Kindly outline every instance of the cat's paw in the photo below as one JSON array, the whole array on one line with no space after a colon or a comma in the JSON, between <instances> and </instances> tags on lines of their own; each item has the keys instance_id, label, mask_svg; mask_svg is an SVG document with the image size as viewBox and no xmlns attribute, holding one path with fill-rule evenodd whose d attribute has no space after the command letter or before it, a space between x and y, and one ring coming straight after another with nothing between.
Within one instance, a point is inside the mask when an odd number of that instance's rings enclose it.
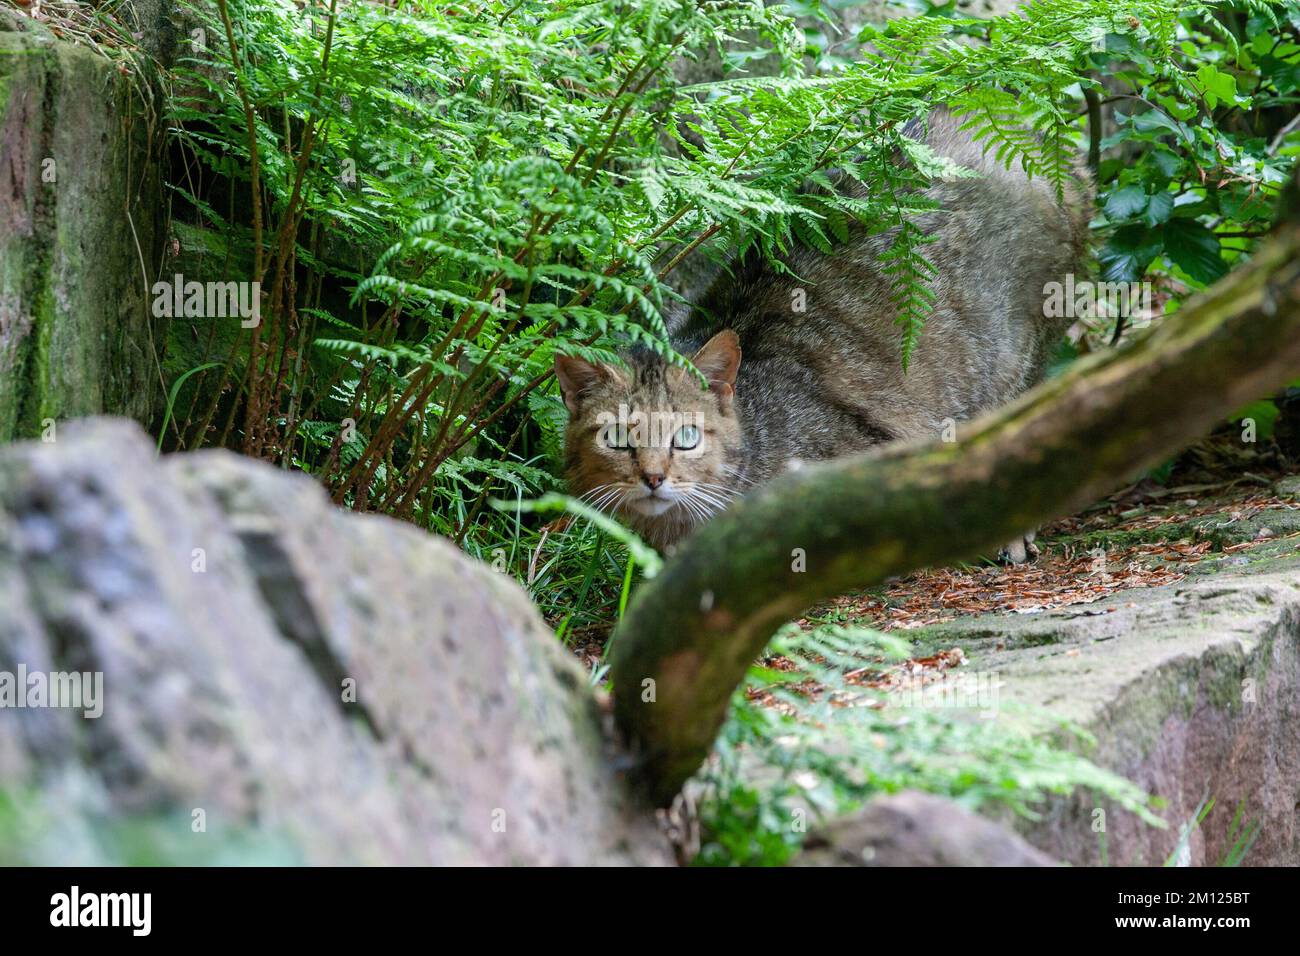
<instances>
[{"instance_id":1,"label":"cat's paw","mask_svg":"<svg viewBox=\"0 0 1300 956\"><path fill-rule=\"evenodd\" d=\"M1007 564L1016 565L1031 561L1040 554L1040 550L1035 543L1036 531L1031 531L1023 535L1019 536L1000 550L998 556L999 561Z\"/></svg>"}]
</instances>

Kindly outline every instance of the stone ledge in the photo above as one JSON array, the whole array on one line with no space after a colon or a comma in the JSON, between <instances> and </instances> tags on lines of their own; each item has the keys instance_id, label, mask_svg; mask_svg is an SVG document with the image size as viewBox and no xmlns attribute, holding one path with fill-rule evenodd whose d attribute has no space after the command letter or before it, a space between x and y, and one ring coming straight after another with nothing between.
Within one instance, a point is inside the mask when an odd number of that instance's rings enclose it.
<instances>
[{"instance_id":1,"label":"stone ledge","mask_svg":"<svg viewBox=\"0 0 1300 956\"><path fill-rule=\"evenodd\" d=\"M1239 805L1245 822L1261 825L1247 865L1298 865L1300 858L1300 564L1294 541L1277 543L1286 549L1245 566L1187 578L1175 585L1122 592L1095 603L1031 615L991 614L936 625L923 632L926 644L960 645L969 657L968 671L996 674L998 720L1016 720L1016 712L1049 713L1073 722L1097 739L1086 755L1097 764L1124 776L1168 802L1160 812L1169 827L1158 831L1119 809L1093 805L1084 793L1056 803L1041 823L1022 826L1030 841L1053 857L1083 864L1161 864L1176 849L1181 830L1205 799L1214 799L1214 811L1191 835L1182 863L1207 866L1223 859L1232 845L1226 834ZM1096 809L1105 809L1105 838L1093 830Z\"/></svg>"}]
</instances>

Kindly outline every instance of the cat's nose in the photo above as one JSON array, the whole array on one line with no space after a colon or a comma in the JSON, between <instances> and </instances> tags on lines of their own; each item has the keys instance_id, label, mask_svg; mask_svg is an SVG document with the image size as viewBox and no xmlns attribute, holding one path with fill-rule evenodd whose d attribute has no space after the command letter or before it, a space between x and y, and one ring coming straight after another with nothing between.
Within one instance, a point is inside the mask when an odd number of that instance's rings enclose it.
<instances>
[{"instance_id":1,"label":"cat's nose","mask_svg":"<svg viewBox=\"0 0 1300 956\"><path fill-rule=\"evenodd\" d=\"M662 485L665 477L662 473L643 473L642 478L645 484L653 491Z\"/></svg>"}]
</instances>

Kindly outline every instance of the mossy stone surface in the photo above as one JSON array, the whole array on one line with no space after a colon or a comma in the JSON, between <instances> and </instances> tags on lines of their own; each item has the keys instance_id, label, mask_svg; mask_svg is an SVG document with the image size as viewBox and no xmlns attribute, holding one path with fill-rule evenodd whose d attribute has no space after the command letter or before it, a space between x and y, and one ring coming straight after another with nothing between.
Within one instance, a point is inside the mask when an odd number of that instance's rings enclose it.
<instances>
[{"instance_id":1,"label":"mossy stone surface","mask_svg":"<svg viewBox=\"0 0 1300 956\"><path fill-rule=\"evenodd\" d=\"M163 205L158 158L161 130L150 127L147 82L87 48L60 41L35 22L8 13L0 19L0 178L8 187L0 192L0 441L42 435L48 423L107 411L149 422L157 412L162 390L158 353L163 327L152 315L150 289L156 279L163 248Z\"/></svg>"},{"instance_id":2,"label":"mossy stone surface","mask_svg":"<svg viewBox=\"0 0 1300 956\"><path fill-rule=\"evenodd\" d=\"M1192 836L1184 856L1190 864L1213 864L1229 854L1231 821L1239 806L1245 821L1260 824L1260 833L1246 862L1256 865L1300 864L1300 836L1295 809L1300 803L1300 553L1295 539L1268 542L1166 587L1125 590L1093 603L1030 614L992 613L931 626L916 635L925 648L960 646L968 658L967 672L994 675L999 720L1017 721L1022 714L1051 714L1084 729L1096 742L1084 752L1093 761L1136 782L1162 800L1167 829L1159 830L1081 793L1059 801L1039 823L1023 827L1032 842L1053 857L1079 864L1159 864L1176 848L1180 830L1207 797L1216 801L1212 813Z\"/></svg>"}]
</instances>

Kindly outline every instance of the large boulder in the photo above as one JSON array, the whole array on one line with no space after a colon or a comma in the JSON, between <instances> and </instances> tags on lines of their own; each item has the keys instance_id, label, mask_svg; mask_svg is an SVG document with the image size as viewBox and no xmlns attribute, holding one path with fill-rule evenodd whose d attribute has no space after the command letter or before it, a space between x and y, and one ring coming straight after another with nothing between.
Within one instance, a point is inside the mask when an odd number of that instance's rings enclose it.
<instances>
[{"instance_id":1,"label":"large boulder","mask_svg":"<svg viewBox=\"0 0 1300 956\"><path fill-rule=\"evenodd\" d=\"M0 706L0 837L7 807L23 821L0 844L0 857L46 863L116 863L126 851L106 834L144 831L163 860L211 861L242 845L253 857L322 864L550 864L671 863L671 855L650 816L633 805L617 773L618 759L603 731L606 719L579 666L564 652L515 583L409 524L336 510L313 480L218 450L156 459L149 439L132 422L98 419L61 428L55 441L0 448L0 674L103 673L102 715L86 716L83 709Z\"/></svg>"},{"instance_id":2,"label":"large boulder","mask_svg":"<svg viewBox=\"0 0 1300 956\"><path fill-rule=\"evenodd\" d=\"M949 799L916 791L905 791L872 799L862 810L831 822L811 832L792 865L876 867L915 866L1053 866L1054 861L1027 843L1023 838L1010 829L968 811Z\"/></svg>"},{"instance_id":3,"label":"large boulder","mask_svg":"<svg viewBox=\"0 0 1300 956\"><path fill-rule=\"evenodd\" d=\"M137 70L124 68L87 47L57 40L45 26L10 9L0 9L0 355L0 441L42 434L46 421L109 411L147 421L156 413L161 392L161 325L152 315L150 289L157 278L164 232L159 159L164 131L153 92ZM152 18L162 17L162 4L154 0L141 6Z\"/></svg>"}]
</instances>

